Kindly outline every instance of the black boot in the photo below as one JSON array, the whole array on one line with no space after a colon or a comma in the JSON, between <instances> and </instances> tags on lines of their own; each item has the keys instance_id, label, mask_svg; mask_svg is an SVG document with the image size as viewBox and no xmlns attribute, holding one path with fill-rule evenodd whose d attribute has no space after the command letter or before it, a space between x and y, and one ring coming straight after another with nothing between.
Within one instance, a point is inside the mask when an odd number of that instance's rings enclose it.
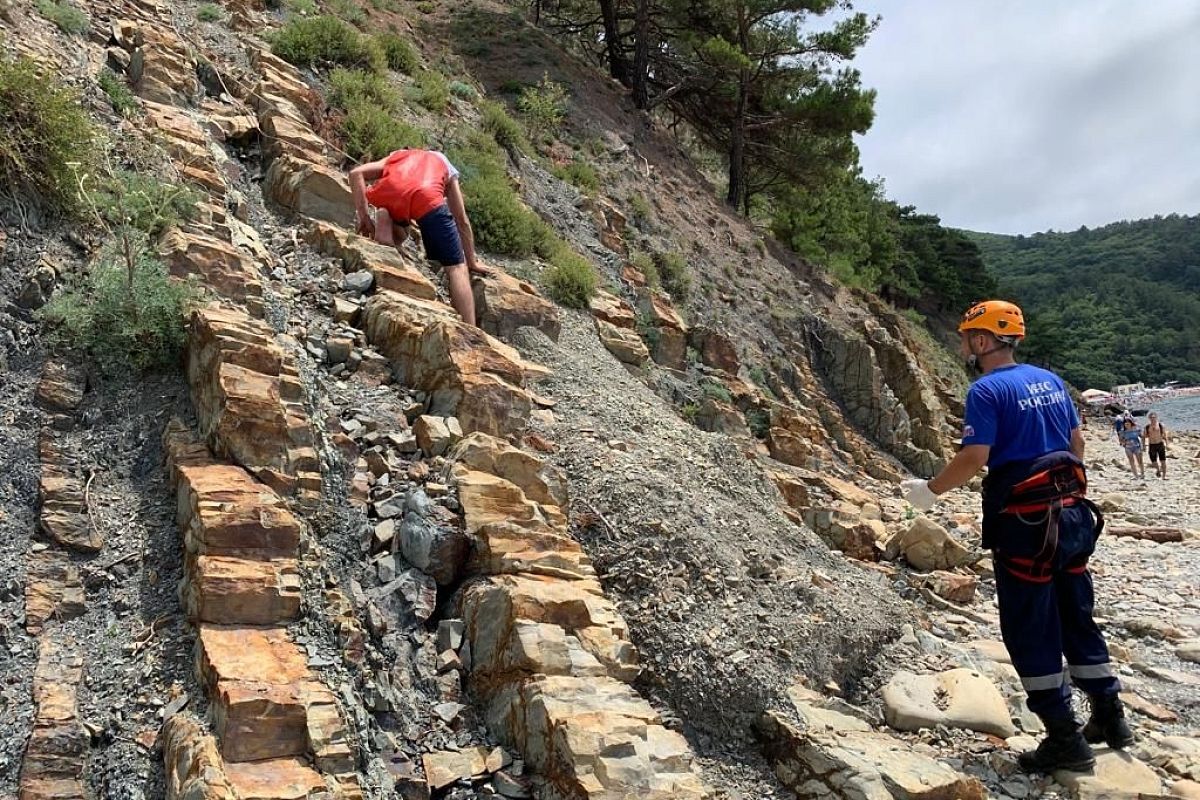
<instances>
[{"instance_id":1,"label":"black boot","mask_svg":"<svg viewBox=\"0 0 1200 800\"><path fill-rule=\"evenodd\" d=\"M1095 759L1091 749L1078 729L1078 725L1073 716L1064 718L1044 720L1047 730L1047 736L1039 745L1036 750L1020 754L1018 758L1020 767L1027 772L1051 773L1056 770L1089 771L1095 764Z\"/></svg>"},{"instance_id":2,"label":"black boot","mask_svg":"<svg viewBox=\"0 0 1200 800\"><path fill-rule=\"evenodd\" d=\"M1081 732L1088 743L1106 742L1113 749L1122 749L1133 744L1134 736L1125 717L1123 705L1116 694L1090 696L1091 715Z\"/></svg>"}]
</instances>

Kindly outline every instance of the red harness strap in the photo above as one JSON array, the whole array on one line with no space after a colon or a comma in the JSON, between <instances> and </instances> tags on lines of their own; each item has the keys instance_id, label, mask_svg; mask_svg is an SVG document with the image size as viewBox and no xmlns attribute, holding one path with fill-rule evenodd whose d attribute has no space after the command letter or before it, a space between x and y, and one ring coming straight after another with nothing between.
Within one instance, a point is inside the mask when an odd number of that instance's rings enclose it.
<instances>
[{"instance_id":1,"label":"red harness strap","mask_svg":"<svg viewBox=\"0 0 1200 800\"><path fill-rule=\"evenodd\" d=\"M1012 514L1026 524L1033 525L1045 523L1045 534L1041 550L1032 558L1013 557L998 553L1002 566L1019 579L1034 583L1046 583L1052 579L1054 571L1054 558L1057 551L1059 535L1059 522L1062 508L1082 503L1087 504L1097 516L1097 526L1102 529L1103 519L1097 507L1086 499L1087 478L1083 465L1073 463L1058 465L1036 473L1013 487L1001 513ZM1071 560L1064 568L1069 574L1081 574L1087 570L1088 555ZM1044 518L1034 521L1024 519L1028 514L1045 514Z\"/></svg>"}]
</instances>

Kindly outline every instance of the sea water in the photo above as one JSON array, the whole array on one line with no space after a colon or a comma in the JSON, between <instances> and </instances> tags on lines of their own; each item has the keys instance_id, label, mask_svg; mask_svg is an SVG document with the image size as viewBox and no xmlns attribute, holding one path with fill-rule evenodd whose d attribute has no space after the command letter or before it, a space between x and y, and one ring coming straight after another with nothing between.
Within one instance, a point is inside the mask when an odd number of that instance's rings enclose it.
<instances>
[{"instance_id":1,"label":"sea water","mask_svg":"<svg viewBox=\"0 0 1200 800\"><path fill-rule=\"evenodd\" d=\"M1200 431L1200 396L1189 396L1156 401L1147 406L1148 410L1157 412L1161 422L1168 430L1191 431Z\"/></svg>"}]
</instances>

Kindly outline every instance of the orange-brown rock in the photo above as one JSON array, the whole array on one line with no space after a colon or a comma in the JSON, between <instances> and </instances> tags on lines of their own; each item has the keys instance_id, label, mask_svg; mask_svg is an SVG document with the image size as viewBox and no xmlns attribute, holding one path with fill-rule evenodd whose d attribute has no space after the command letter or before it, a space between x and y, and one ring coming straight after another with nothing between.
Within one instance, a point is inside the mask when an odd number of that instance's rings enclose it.
<instances>
[{"instance_id":1,"label":"orange-brown rock","mask_svg":"<svg viewBox=\"0 0 1200 800\"><path fill-rule=\"evenodd\" d=\"M260 98L271 95L283 97L299 111L311 106L318 98L316 94L305 82L295 67L286 61L273 54L270 50L255 43L250 43L247 48L247 53L251 67L261 76L254 93L256 102L261 102Z\"/></svg>"},{"instance_id":2,"label":"orange-brown rock","mask_svg":"<svg viewBox=\"0 0 1200 800\"><path fill-rule=\"evenodd\" d=\"M880 520L864 519L859 508L849 503L841 502L830 506L819 506L805 509L802 513L803 520L833 549L838 550L853 558L865 561L875 561L879 559L888 532Z\"/></svg>"},{"instance_id":3,"label":"orange-brown rock","mask_svg":"<svg viewBox=\"0 0 1200 800\"><path fill-rule=\"evenodd\" d=\"M39 656L33 679L33 697L36 709L21 768L18 797L22 800L82 800L86 797L81 779L90 739L77 717L77 688L83 676L83 658L77 651L45 633L39 639Z\"/></svg>"},{"instance_id":4,"label":"orange-brown rock","mask_svg":"<svg viewBox=\"0 0 1200 800\"><path fill-rule=\"evenodd\" d=\"M1166 527L1128 526L1111 526L1104 529L1111 535L1152 541L1160 543L1181 542L1187 538L1183 529Z\"/></svg>"},{"instance_id":5,"label":"orange-brown rock","mask_svg":"<svg viewBox=\"0 0 1200 800\"><path fill-rule=\"evenodd\" d=\"M362 270L370 271L374 277L376 290L388 290L413 297L432 300L436 298L436 289L429 279L393 248L388 248L326 222L316 221L307 230L305 238L317 251L341 260L347 273Z\"/></svg>"},{"instance_id":6,"label":"orange-brown rock","mask_svg":"<svg viewBox=\"0 0 1200 800\"><path fill-rule=\"evenodd\" d=\"M650 357L650 352L646 345L636 331L630 328L619 327L597 317L595 323L597 333L602 343L608 351L621 362L635 366L639 366L645 363Z\"/></svg>"},{"instance_id":7,"label":"orange-brown rock","mask_svg":"<svg viewBox=\"0 0 1200 800\"><path fill-rule=\"evenodd\" d=\"M487 524L505 523L537 530L565 531L567 520L561 509L556 505L531 500L518 485L495 474L469 469L461 465L454 469L455 481L458 487L467 532L473 535Z\"/></svg>"},{"instance_id":8,"label":"orange-brown rock","mask_svg":"<svg viewBox=\"0 0 1200 800\"><path fill-rule=\"evenodd\" d=\"M721 370L731 375L736 375L740 367L740 363L737 351L732 342L725 336L717 331L707 327L697 327L690 330L688 334L689 342L698 352L702 363Z\"/></svg>"},{"instance_id":9,"label":"orange-brown rock","mask_svg":"<svg viewBox=\"0 0 1200 800\"><path fill-rule=\"evenodd\" d=\"M71 471L68 458L58 443L52 430L46 427L41 433L39 440L39 454L41 465L39 496L41 506L39 514L39 528L43 534L64 547L81 552L90 553L98 552L105 542L87 514L85 482Z\"/></svg>"},{"instance_id":10,"label":"orange-brown rock","mask_svg":"<svg viewBox=\"0 0 1200 800\"><path fill-rule=\"evenodd\" d=\"M313 707L336 706L333 695L309 672L304 654L289 640L285 628L228 627L201 624L198 635L198 669L201 680L210 689L210 712L222 756L228 761L251 761L304 755L316 749L310 735L310 714Z\"/></svg>"},{"instance_id":11,"label":"orange-brown rock","mask_svg":"<svg viewBox=\"0 0 1200 800\"><path fill-rule=\"evenodd\" d=\"M649 336L651 357L660 365L677 370L682 370L685 366L687 343L687 328L677 311L664 296L653 292L643 292L641 298L641 308L653 333Z\"/></svg>"},{"instance_id":12,"label":"orange-brown rock","mask_svg":"<svg viewBox=\"0 0 1200 800\"><path fill-rule=\"evenodd\" d=\"M541 295L534 286L494 268L492 275L473 278L473 288L477 322L486 331L493 335L508 339L517 328L526 326L536 328L556 342L562 328L556 306Z\"/></svg>"},{"instance_id":13,"label":"orange-brown rock","mask_svg":"<svg viewBox=\"0 0 1200 800\"><path fill-rule=\"evenodd\" d=\"M256 118L247 108L236 102L232 104L220 102L206 97L201 104L205 126L214 139L232 144L244 145L255 139L259 134L259 124Z\"/></svg>"},{"instance_id":14,"label":"orange-brown rock","mask_svg":"<svg viewBox=\"0 0 1200 800\"><path fill-rule=\"evenodd\" d=\"M184 531L186 550L191 553L243 556L264 559L280 556L291 557L297 553L300 535L300 523L274 491L257 481L240 467L215 462L208 450L180 420L174 418L168 425L164 434L164 445L177 495L177 521Z\"/></svg>"},{"instance_id":15,"label":"orange-brown rock","mask_svg":"<svg viewBox=\"0 0 1200 800\"><path fill-rule=\"evenodd\" d=\"M161 238L159 253L172 274L177 277L197 276L220 296L244 304L251 315L261 317L263 312L262 287L258 269L254 262L230 244L209 236L172 229Z\"/></svg>"},{"instance_id":16,"label":"orange-brown rock","mask_svg":"<svg viewBox=\"0 0 1200 800\"><path fill-rule=\"evenodd\" d=\"M596 579L565 580L537 575L497 575L477 582L462 596L463 619L468 625L468 637L472 644L472 658L477 659L482 654L494 653L499 657L508 651L511 628L519 620L555 625L577 638L583 649L604 665L610 676L625 681L632 681L639 672L636 649L628 640L626 624L612 603L604 595ZM486 660L478 660L472 668L486 670L490 667Z\"/></svg>"},{"instance_id":17,"label":"orange-brown rock","mask_svg":"<svg viewBox=\"0 0 1200 800\"><path fill-rule=\"evenodd\" d=\"M939 596L954 603L969 604L974 600L979 580L976 576L940 570L935 570L925 578L924 585Z\"/></svg>"},{"instance_id":18,"label":"orange-brown rock","mask_svg":"<svg viewBox=\"0 0 1200 800\"><path fill-rule=\"evenodd\" d=\"M25 611L27 632L35 635L40 633L45 622L52 618L63 621L79 617L86 612L84 592L77 570L65 553L55 550L29 553L25 583Z\"/></svg>"},{"instance_id":19,"label":"orange-brown rock","mask_svg":"<svg viewBox=\"0 0 1200 800\"><path fill-rule=\"evenodd\" d=\"M271 329L239 311L210 306L193 313L188 349L187 372L202 435L215 454L237 462L270 487L286 495L297 495L303 499L313 498L320 492L320 467L311 426L301 402L302 393L294 358L275 343Z\"/></svg>"},{"instance_id":20,"label":"orange-brown rock","mask_svg":"<svg viewBox=\"0 0 1200 800\"><path fill-rule=\"evenodd\" d=\"M695 423L701 430L725 433L730 435L749 436L750 432L740 411L730 403L710 397L704 397L695 416Z\"/></svg>"},{"instance_id":21,"label":"orange-brown rock","mask_svg":"<svg viewBox=\"0 0 1200 800\"><path fill-rule=\"evenodd\" d=\"M593 316L616 327L631 330L636 329L636 314L632 306L624 300L603 289L597 289L589 304L589 309Z\"/></svg>"},{"instance_id":22,"label":"orange-brown rock","mask_svg":"<svg viewBox=\"0 0 1200 800\"><path fill-rule=\"evenodd\" d=\"M351 225L354 220L354 208L347 180L344 174L331 167L303 160L292 155L283 155L273 160L263 180L262 187L264 196L285 209L301 215L342 225Z\"/></svg>"},{"instance_id":23,"label":"orange-brown rock","mask_svg":"<svg viewBox=\"0 0 1200 800\"><path fill-rule=\"evenodd\" d=\"M326 784L320 773L310 767L304 760L296 758L281 758L261 761L226 764L228 779L239 800L306 800L319 797L329 797Z\"/></svg>"},{"instance_id":24,"label":"orange-brown rock","mask_svg":"<svg viewBox=\"0 0 1200 800\"><path fill-rule=\"evenodd\" d=\"M137 36L139 43L132 53L128 71L134 92L142 98L167 105L188 105L199 95L200 87L194 62L185 43L171 33L168 28L144 25L139 28Z\"/></svg>"},{"instance_id":25,"label":"orange-brown rock","mask_svg":"<svg viewBox=\"0 0 1200 800\"><path fill-rule=\"evenodd\" d=\"M477 471L486 472L509 481L519 487L528 499L544 505L554 505L562 508L567 506L568 483L561 471L537 456L523 451L498 438L477 432L466 437L452 448L448 459Z\"/></svg>"},{"instance_id":26,"label":"orange-brown rock","mask_svg":"<svg viewBox=\"0 0 1200 800\"><path fill-rule=\"evenodd\" d=\"M188 555L188 576L182 594L183 605L192 620L224 624L270 625L292 621L298 616L301 599L301 581L295 559L274 558L268 562L227 556Z\"/></svg>"},{"instance_id":27,"label":"orange-brown rock","mask_svg":"<svg viewBox=\"0 0 1200 800\"><path fill-rule=\"evenodd\" d=\"M429 392L431 415L457 417L464 432L480 431L502 436L524 429L533 404L532 397L524 387L527 381L545 375L544 368L524 361L514 349L491 337L478 328L465 325L447 306L390 292L380 292L369 299L364 310L364 328L370 341L391 360L399 381Z\"/></svg>"},{"instance_id":28,"label":"orange-brown rock","mask_svg":"<svg viewBox=\"0 0 1200 800\"><path fill-rule=\"evenodd\" d=\"M169 718L163 726L161 738L164 758L167 800L245 800L234 788L227 773L226 766L217 749L215 740L193 716L181 713Z\"/></svg>"},{"instance_id":29,"label":"orange-brown rock","mask_svg":"<svg viewBox=\"0 0 1200 800\"><path fill-rule=\"evenodd\" d=\"M285 155L309 162L320 163L325 162L327 149L326 142L316 135L306 121L280 110L276 106L260 111L258 119L264 136L264 152L269 160Z\"/></svg>"},{"instance_id":30,"label":"orange-brown rock","mask_svg":"<svg viewBox=\"0 0 1200 800\"><path fill-rule=\"evenodd\" d=\"M35 399L39 406L46 410L57 413L67 413L76 409L82 401L85 389L85 380L81 372L60 361L47 361L36 391Z\"/></svg>"},{"instance_id":31,"label":"orange-brown rock","mask_svg":"<svg viewBox=\"0 0 1200 800\"><path fill-rule=\"evenodd\" d=\"M600 800L617 797L637 797L646 800L698 800L712 796L700 779L684 737L663 727L657 713L629 687L609 678L561 676L542 676L508 686L494 694L488 713L489 725L526 754L526 762L547 779L562 796Z\"/></svg>"}]
</instances>

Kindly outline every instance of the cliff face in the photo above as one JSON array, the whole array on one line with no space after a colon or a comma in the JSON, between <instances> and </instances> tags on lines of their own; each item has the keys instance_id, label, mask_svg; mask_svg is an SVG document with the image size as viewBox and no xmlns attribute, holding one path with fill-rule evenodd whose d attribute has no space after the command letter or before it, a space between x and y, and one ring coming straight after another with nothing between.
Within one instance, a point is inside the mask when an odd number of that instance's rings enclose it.
<instances>
[{"instance_id":1,"label":"cliff face","mask_svg":"<svg viewBox=\"0 0 1200 800\"><path fill-rule=\"evenodd\" d=\"M473 283L482 329L463 325L425 262L354 236L352 206L325 96L329 73L297 69L271 53L262 37L288 14L251 1L209 6L109 0L86 3L87 30L70 37L22 2L5 5L6 52L29 54L79 90L89 111L111 139L152 152L155 172L196 191L195 213L153 242L166 270L203 288L205 300L188 315L185 365L154 381L89 377L87 359L51 348L50 331L28 309L85 280L103 232L76 234L57 226L13 226L1 241L4 296L29 300L1 311L8 362L0 430L23 475L2 497L0 520L5 619L22 620L13 671L23 691L2 715L0 794L90 796L243 797L470 797L483 782L508 797L708 797L714 787L768 798L782 791L754 736L763 715L790 706L792 689L804 681L851 692L909 614L877 563L909 528L893 486L905 469L928 475L946 459L956 394L907 320L773 251L746 221L729 212L664 130L632 112L624 95L511 14L488 4L369 11L377 28L392 26L445 68L499 97L503 80L536 82L545 70L571 88L569 123L540 158L517 156L506 165L525 202L598 271L602 287L587 310L560 309L543 297L544 262L485 255L498 272ZM462 91L441 115L410 104L404 120L461 145L481 124L477 103ZM585 195L546 168L575 159L569 143L585 143L601 189ZM117 117L96 83L108 69L135 95L133 119ZM644 271L655 261L677 265L670 294ZM414 79L388 72L396 90L414 91ZM784 738L787 713L767 729Z\"/></svg>"}]
</instances>

